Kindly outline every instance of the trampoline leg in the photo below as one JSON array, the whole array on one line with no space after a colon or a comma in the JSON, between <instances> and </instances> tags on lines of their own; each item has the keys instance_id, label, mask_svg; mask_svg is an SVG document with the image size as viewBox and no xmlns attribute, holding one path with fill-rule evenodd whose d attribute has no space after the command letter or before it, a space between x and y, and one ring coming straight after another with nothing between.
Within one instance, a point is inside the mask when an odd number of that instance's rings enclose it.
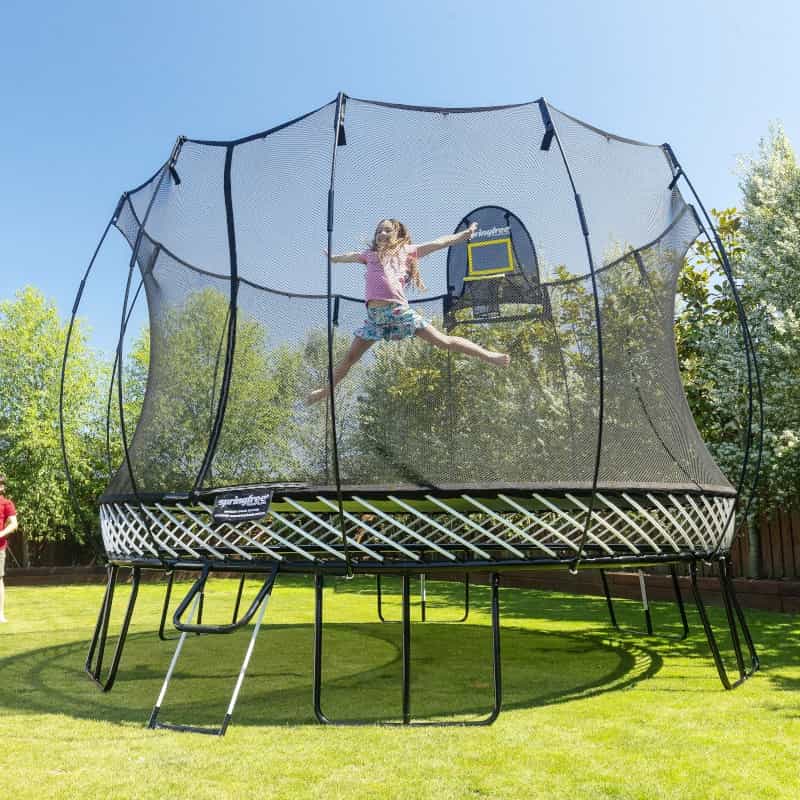
<instances>
[{"instance_id":1,"label":"trampoline leg","mask_svg":"<svg viewBox=\"0 0 800 800\"><path fill-rule=\"evenodd\" d=\"M326 717L321 708L322 655L323 611L323 597L324 581L322 573L316 573L315 578L315 603L314 636L313 679L313 687L312 691L314 714L319 722L325 724L334 724ZM378 597L380 598L380 575L378 575ZM380 615L380 599L379 600L379 617Z\"/></svg>"},{"instance_id":2,"label":"trampoline leg","mask_svg":"<svg viewBox=\"0 0 800 800\"><path fill-rule=\"evenodd\" d=\"M495 696L493 710L488 717L478 724L491 725L497 718L501 710L502 700L502 684L500 634L499 582L499 574L495 573L491 575L492 593L491 597L492 611L493 664L494 692Z\"/></svg>"},{"instance_id":3,"label":"trampoline leg","mask_svg":"<svg viewBox=\"0 0 800 800\"><path fill-rule=\"evenodd\" d=\"M236 599L232 616L232 623L236 623L241 602L246 575L243 573L240 579Z\"/></svg>"},{"instance_id":4,"label":"trampoline leg","mask_svg":"<svg viewBox=\"0 0 800 800\"><path fill-rule=\"evenodd\" d=\"M128 603L110 668L104 682L101 678L102 668L115 589L119 569L118 565L109 565L108 570L108 577L106 589L84 667L85 671L104 693L110 691L114 684L120 663L137 597L141 575L141 567L133 567L131 574L131 589ZM94 664L95 652L98 656Z\"/></svg>"},{"instance_id":5,"label":"trampoline leg","mask_svg":"<svg viewBox=\"0 0 800 800\"><path fill-rule=\"evenodd\" d=\"M605 597L609 613L611 623L613 627L619 629L619 626L616 617L613 602L608 583L605 570L599 569Z\"/></svg>"},{"instance_id":6,"label":"trampoline leg","mask_svg":"<svg viewBox=\"0 0 800 800\"><path fill-rule=\"evenodd\" d=\"M197 624L202 626L202 621L204 608L205 590L205 582L203 582L203 585L200 591L199 596L199 604L197 616ZM200 635L200 632L197 632L197 635Z\"/></svg>"},{"instance_id":7,"label":"trampoline leg","mask_svg":"<svg viewBox=\"0 0 800 800\"><path fill-rule=\"evenodd\" d=\"M645 578L643 570L637 570L638 574L643 611L644 612L647 635L653 635L653 630L652 619L648 600L647 596Z\"/></svg>"},{"instance_id":8,"label":"trampoline leg","mask_svg":"<svg viewBox=\"0 0 800 800\"><path fill-rule=\"evenodd\" d=\"M402 577L402 721L398 723L388 722L376 723L387 726L398 725L422 727L483 726L492 724L498 717L502 704L502 686L499 597L499 574L491 573L492 658L494 693L493 708L485 719L470 721L446 722L411 721L410 705L410 655L411 651L410 576L406 573ZM324 714L321 705L322 671L323 589L323 574L315 574L315 608L313 674L313 704L315 717L320 723L341 726L359 726L376 724L371 722L347 721L340 722L332 720ZM467 612L469 611L467 590Z\"/></svg>"},{"instance_id":9,"label":"trampoline leg","mask_svg":"<svg viewBox=\"0 0 800 800\"><path fill-rule=\"evenodd\" d=\"M730 564L726 559L724 571L721 574L727 586L728 590L727 594L737 618L743 636L747 645L750 658L750 671L746 677L750 676L760 668L760 661L756 651L748 625L742 609L737 597L730 572Z\"/></svg>"},{"instance_id":10,"label":"trampoline leg","mask_svg":"<svg viewBox=\"0 0 800 800\"><path fill-rule=\"evenodd\" d=\"M759 667L759 662L746 621L737 600L732 582L728 573L728 567L725 559L720 559L719 564L720 570L719 581L739 674L739 679L732 683L729 678L699 590L696 566L695 562L690 562L690 573L694 598L721 683L726 690L734 689L752 675ZM745 667L737 625L737 621L747 642L751 658L751 666L749 672Z\"/></svg>"},{"instance_id":11,"label":"trampoline leg","mask_svg":"<svg viewBox=\"0 0 800 800\"><path fill-rule=\"evenodd\" d=\"M174 570L170 570L168 574L169 578L164 601L159 628L159 638L163 641L173 640L178 637L169 637L165 635L165 627L174 580ZM243 573L240 579L232 617L232 623L236 623L241 602L246 575ZM200 595L200 612L198 616L198 624L202 624L202 613L203 609L204 591Z\"/></svg>"},{"instance_id":12,"label":"trampoline leg","mask_svg":"<svg viewBox=\"0 0 800 800\"><path fill-rule=\"evenodd\" d=\"M468 619L470 611L470 582L469 573L465 573L464 580L464 614L457 622L463 622Z\"/></svg>"},{"instance_id":13,"label":"trampoline leg","mask_svg":"<svg viewBox=\"0 0 800 800\"><path fill-rule=\"evenodd\" d=\"M420 594L421 622L427 622L427 577L425 573L420 573ZM469 573L465 573L464 580L464 614L455 622L463 622L468 619L470 611L470 603L469 586L470 582ZM376 579L377 615L381 622L387 622L383 614L382 605L382 583L380 573L377 573Z\"/></svg>"},{"instance_id":14,"label":"trampoline leg","mask_svg":"<svg viewBox=\"0 0 800 800\"><path fill-rule=\"evenodd\" d=\"M93 680L97 681L101 668L107 633L110 611L118 570L117 565L107 565L107 583L94 631L85 663L85 670ZM92 667L95 650L99 645L99 650L97 664Z\"/></svg>"},{"instance_id":15,"label":"trampoline leg","mask_svg":"<svg viewBox=\"0 0 800 800\"><path fill-rule=\"evenodd\" d=\"M381 575L377 573L376 578L377 611L378 617L381 622L385 622L387 621L384 617L382 611L382 586Z\"/></svg>"},{"instance_id":16,"label":"trampoline leg","mask_svg":"<svg viewBox=\"0 0 800 800\"><path fill-rule=\"evenodd\" d=\"M675 566L673 563L670 567L670 572L672 581L673 589L678 607L682 625L682 634L678 640L683 640L687 638L689 634L689 626L684 603Z\"/></svg>"},{"instance_id":17,"label":"trampoline leg","mask_svg":"<svg viewBox=\"0 0 800 800\"><path fill-rule=\"evenodd\" d=\"M165 641L171 640L175 638L166 636L165 629L166 620L174 582L174 569L168 570L168 581L163 604L158 634L160 640Z\"/></svg>"},{"instance_id":18,"label":"trampoline leg","mask_svg":"<svg viewBox=\"0 0 800 800\"><path fill-rule=\"evenodd\" d=\"M410 578L409 574L403 574L402 579L402 720L404 725L408 725L410 721L410 653L411 643L410 596Z\"/></svg>"}]
</instances>

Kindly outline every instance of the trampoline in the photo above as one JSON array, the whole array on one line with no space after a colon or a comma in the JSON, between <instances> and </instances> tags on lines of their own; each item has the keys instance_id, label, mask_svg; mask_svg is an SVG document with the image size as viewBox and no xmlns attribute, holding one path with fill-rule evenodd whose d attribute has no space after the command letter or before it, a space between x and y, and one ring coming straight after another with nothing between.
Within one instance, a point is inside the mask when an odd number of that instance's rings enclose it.
<instances>
[{"instance_id":1,"label":"trampoline","mask_svg":"<svg viewBox=\"0 0 800 800\"><path fill-rule=\"evenodd\" d=\"M402 576L402 724L415 724L410 701L410 577L429 573L490 574L495 705L479 725L494 721L501 708L499 588L506 570L634 568L687 565L703 627L722 683L730 689L758 669L758 658L730 578L728 562L737 514L757 478L751 401L745 459L735 486L721 473L697 431L681 385L673 333L676 284L684 257L697 236L708 236L729 279L730 265L708 215L669 145L650 145L606 133L554 108L546 100L487 108L424 108L357 99L341 93L334 101L278 127L231 142L178 138L166 162L142 185L122 195L80 285L73 320L95 259L112 227L126 238L131 251L120 315L120 334L109 397L109 434L118 429L124 454L100 500L100 523L110 573L85 669L105 691L116 679L143 569L170 575L161 628L162 639L175 570L198 574L172 618L181 635L149 725L222 734L227 728L272 589L282 571L315 575L314 711L322 723L322 643L324 582L357 574ZM477 226L472 238L419 260L427 291L409 298L413 308L440 330L509 353L511 364L503 369L432 347L417 338L374 345L323 403L306 405L308 392L327 383L365 315L362 266L334 263L323 254L366 248L377 220L400 218L418 243ZM187 634L227 634L254 621L249 645L224 723L214 730L159 721L160 709ZM147 302L150 359L144 401L137 420L126 419L125 338L133 308ZM219 572L261 575L263 586L241 615L241 583L230 625L202 623L202 597L209 576ZM697 564L716 563L739 677L729 678L697 586ZM132 588L111 665L102 671L119 568L132 569ZM745 317L732 283L740 314L743 358L751 398L757 367Z\"/></svg>"}]
</instances>

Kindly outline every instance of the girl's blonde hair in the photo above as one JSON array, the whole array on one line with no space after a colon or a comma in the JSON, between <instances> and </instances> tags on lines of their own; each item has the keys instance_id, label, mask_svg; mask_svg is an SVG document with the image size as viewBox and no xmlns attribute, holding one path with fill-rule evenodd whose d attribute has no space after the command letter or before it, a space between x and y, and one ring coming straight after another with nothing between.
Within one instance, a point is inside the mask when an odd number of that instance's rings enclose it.
<instances>
[{"instance_id":1,"label":"girl's blonde hair","mask_svg":"<svg viewBox=\"0 0 800 800\"><path fill-rule=\"evenodd\" d=\"M389 243L380 246L374 236L370 246L378 255L379 259L383 261L385 256L389 255L403 245L411 245L411 237L406 225L396 219L384 219L379 221L378 226L383 222L388 222L392 225L393 233ZM419 291L425 291L426 287L420 275L418 259L415 255L409 258L409 282Z\"/></svg>"}]
</instances>

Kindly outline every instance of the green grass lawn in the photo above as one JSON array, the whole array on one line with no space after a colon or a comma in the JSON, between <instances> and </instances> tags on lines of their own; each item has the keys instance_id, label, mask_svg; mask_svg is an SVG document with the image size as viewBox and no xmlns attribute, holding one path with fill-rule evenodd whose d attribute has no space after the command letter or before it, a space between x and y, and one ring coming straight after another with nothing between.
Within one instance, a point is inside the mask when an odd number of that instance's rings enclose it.
<instances>
[{"instance_id":1,"label":"green grass lawn","mask_svg":"<svg viewBox=\"0 0 800 800\"><path fill-rule=\"evenodd\" d=\"M314 722L312 707L313 588L310 579L279 577L232 723L224 739L145 728L175 645L156 638L164 584L143 584L116 687L104 695L83 674L83 663L102 594L101 586L7 588L7 624L0 627L0 790L5 798L277 798L643 798L787 798L800 798L800 621L794 616L748 612L763 670L737 690L725 693L719 682L696 614L689 608L691 635L678 643L679 618L672 604L654 605L655 637L632 632L643 623L638 605L619 601L618 617L631 632L619 633L609 628L603 599L501 588L504 710L494 726L481 728L325 727ZM488 588L472 587L472 613L467 623L452 623L461 615L461 585L429 582L429 622L418 624L419 608L412 608L412 712L415 718L473 719L488 713L492 700L491 649ZM400 625L377 621L373 581L327 581L323 707L332 719L395 720L401 712ZM163 721L214 726L222 720L248 639L245 631L227 636L189 637L161 713ZM218 579L209 584L205 621L228 622L237 582ZM386 580L385 616L399 618L398 581ZM116 631L128 588L118 588L114 622ZM189 585L181 583L172 594L176 604ZM715 622L722 623L721 609L710 609ZM253 580L246 589L251 597L259 585Z\"/></svg>"}]
</instances>

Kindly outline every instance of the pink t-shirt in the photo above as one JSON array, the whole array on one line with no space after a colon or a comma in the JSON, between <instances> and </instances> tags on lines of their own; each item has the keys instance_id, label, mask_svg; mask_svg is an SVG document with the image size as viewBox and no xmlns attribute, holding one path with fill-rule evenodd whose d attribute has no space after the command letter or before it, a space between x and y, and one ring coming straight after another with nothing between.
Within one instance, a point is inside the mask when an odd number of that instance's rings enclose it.
<instances>
[{"instance_id":1,"label":"pink t-shirt","mask_svg":"<svg viewBox=\"0 0 800 800\"><path fill-rule=\"evenodd\" d=\"M410 260L418 255L416 245L402 245L397 252L386 258L382 264L377 252L372 250L364 251L361 255L361 261L366 265L365 280L365 301L378 300L407 304L405 290L410 278Z\"/></svg>"}]
</instances>

